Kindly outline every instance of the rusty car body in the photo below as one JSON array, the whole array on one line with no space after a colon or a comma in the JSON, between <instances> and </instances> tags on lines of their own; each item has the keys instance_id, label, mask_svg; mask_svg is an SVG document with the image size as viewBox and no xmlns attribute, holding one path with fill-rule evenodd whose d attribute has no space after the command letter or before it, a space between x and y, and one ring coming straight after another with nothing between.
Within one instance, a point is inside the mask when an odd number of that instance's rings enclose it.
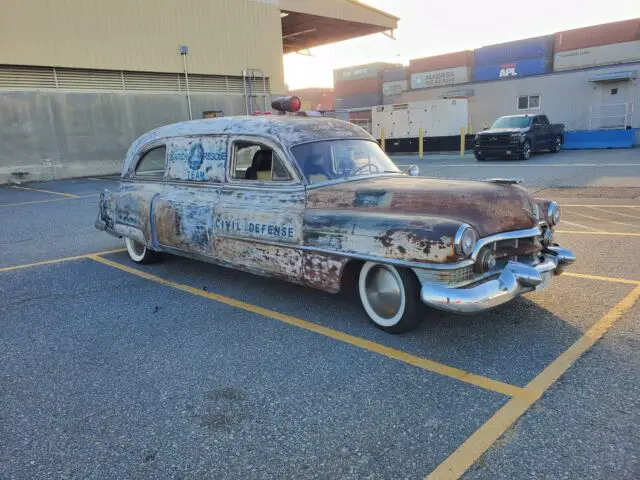
<instances>
[{"instance_id":1,"label":"rusty car body","mask_svg":"<svg viewBox=\"0 0 640 480\"><path fill-rule=\"evenodd\" d=\"M96 227L125 240L131 260L142 263L157 260L160 252L182 255L285 280L334 293L353 286L359 293L364 309L376 326L391 333L412 330L426 314L424 305L458 313L473 313L505 303L522 293L547 287L550 278L576 259L571 252L553 243L553 226L559 221L560 209L556 203L532 198L525 189L511 181L459 181L410 176L399 170L366 131L348 122L326 118L274 115L197 120L164 126L143 135L132 144L125 157L119 190L101 192Z\"/></svg>"}]
</instances>

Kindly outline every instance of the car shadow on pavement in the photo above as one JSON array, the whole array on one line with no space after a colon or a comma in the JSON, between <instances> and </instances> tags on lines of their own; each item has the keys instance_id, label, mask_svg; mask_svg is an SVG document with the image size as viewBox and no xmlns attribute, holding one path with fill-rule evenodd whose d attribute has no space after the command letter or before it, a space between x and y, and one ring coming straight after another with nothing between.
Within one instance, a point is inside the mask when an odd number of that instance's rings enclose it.
<instances>
[{"instance_id":1,"label":"car shadow on pavement","mask_svg":"<svg viewBox=\"0 0 640 480\"><path fill-rule=\"evenodd\" d=\"M425 308L425 319L420 328L415 331L400 335L391 335L379 330L369 321L358 300L347 294L331 294L279 280L259 276L210 264L167 255L161 263L148 266L133 265L123 253L108 256L112 260L152 273L157 276L292 316L467 371L523 387L552 361L582 335L581 329L553 299L553 311L536 301L544 292L522 297L492 310L472 315L458 315ZM550 288L564 288L563 284L557 283ZM559 302L563 297L562 293L555 292ZM595 316L588 323L594 323L599 316Z\"/></svg>"}]
</instances>

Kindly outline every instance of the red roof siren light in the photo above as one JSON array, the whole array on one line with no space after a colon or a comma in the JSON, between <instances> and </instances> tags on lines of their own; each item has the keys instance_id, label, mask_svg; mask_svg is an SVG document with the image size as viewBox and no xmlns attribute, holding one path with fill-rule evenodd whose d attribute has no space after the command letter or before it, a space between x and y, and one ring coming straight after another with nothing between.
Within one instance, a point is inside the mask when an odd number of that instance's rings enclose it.
<instances>
[{"instance_id":1,"label":"red roof siren light","mask_svg":"<svg viewBox=\"0 0 640 480\"><path fill-rule=\"evenodd\" d=\"M297 112L301 107L301 100L296 96L287 96L285 97L280 97L276 99L272 102L271 107L275 110L281 112Z\"/></svg>"}]
</instances>

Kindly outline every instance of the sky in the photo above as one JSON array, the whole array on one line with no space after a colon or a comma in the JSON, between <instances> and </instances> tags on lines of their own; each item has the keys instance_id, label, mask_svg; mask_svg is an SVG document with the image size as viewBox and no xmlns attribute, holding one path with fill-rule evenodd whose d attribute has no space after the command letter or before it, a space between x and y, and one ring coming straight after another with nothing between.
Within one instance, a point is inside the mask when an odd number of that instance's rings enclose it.
<instances>
[{"instance_id":1,"label":"sky","mask_svg":"<svg viewBox=\"0 0 640 480\"><path fill-rule=\"evenodd\" d=\"M285 83L292 89L311 87L333 87L332 69L378 61L408 64L410 59L475 48L491 44L549 34L559 31L591 25L640 17L640 0L536 0L529 2L521 2L514 0L459 0L455 2L424 0L361 0L362 2L400 17L395 41L382 34L377 34L311 49L312 56L289 54L284 56Z\"/></svg>"}]
</instances>

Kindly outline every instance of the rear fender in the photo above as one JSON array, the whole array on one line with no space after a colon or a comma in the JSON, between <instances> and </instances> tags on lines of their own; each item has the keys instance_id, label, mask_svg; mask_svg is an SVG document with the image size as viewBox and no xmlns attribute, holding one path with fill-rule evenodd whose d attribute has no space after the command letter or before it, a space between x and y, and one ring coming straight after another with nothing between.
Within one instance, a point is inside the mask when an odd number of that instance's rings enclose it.
<instances>
[{"instance_id":1,"label":"rear fender","mask_svg":"<svg viewBox=\"0 0 640 480\"><path fill-rule=\"evenodd\" d=\"M133 239L148 246L151 244L151 236L149 224L150 202L149 196L132 190L124 190L117 193L104 188L99 195L98 214L95 224L97 228L118 237L125 237Z\"/></svg>"}]
</instances>

